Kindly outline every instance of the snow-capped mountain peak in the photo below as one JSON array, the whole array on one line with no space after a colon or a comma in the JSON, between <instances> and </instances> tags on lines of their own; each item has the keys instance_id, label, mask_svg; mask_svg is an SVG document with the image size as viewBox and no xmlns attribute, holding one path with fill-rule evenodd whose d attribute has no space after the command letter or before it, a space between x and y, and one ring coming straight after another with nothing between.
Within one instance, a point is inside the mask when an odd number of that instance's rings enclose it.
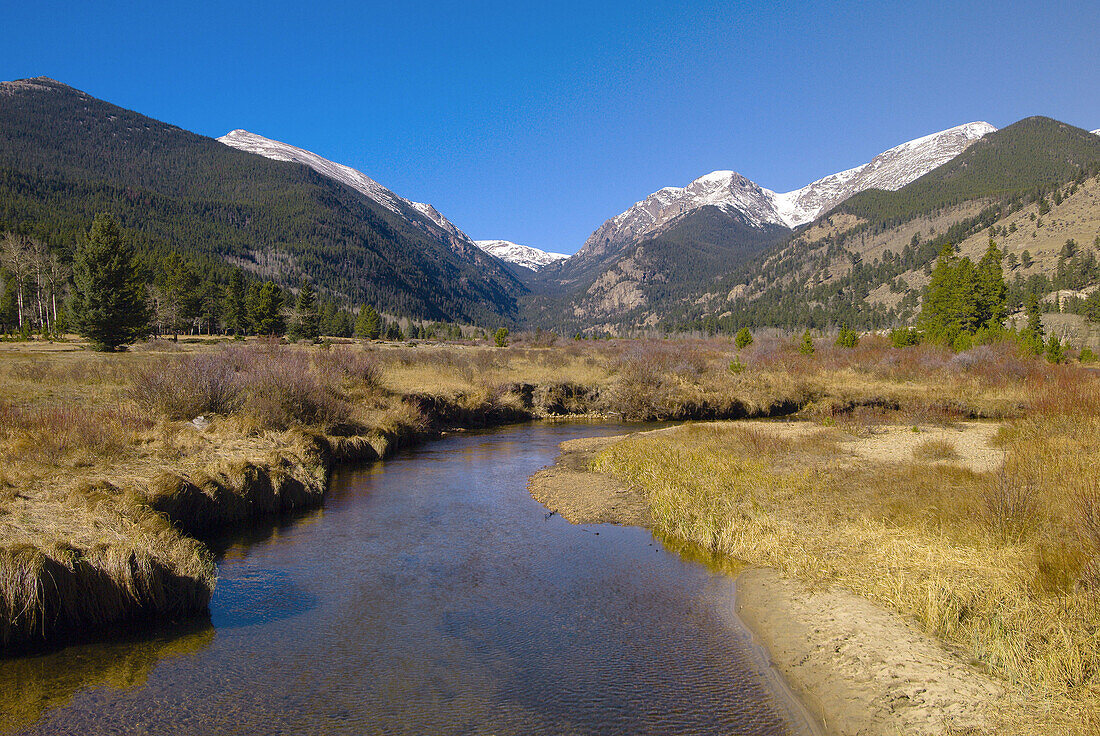
<instances>
[{"instance_id":1,"label":"snow-capped mountain peak","mask_svg":"<svg viewBox=\"0 0 1100 736\"><path fill-rule=\"evenodd\" d=\"M484 251L502 260L536 271L552 263L566 259L569 255L550 252L504 240L478 240L474 243Z\"/></svg>"},{"instance_id":2,"label":"snow-capped mountain peak","mask_svg":"<svg viewBox=\"0 0 1100 736\"><path fill-rule=\"evenodd\" d=\"M1100 135L1100 129L1096 129L1098 130L1089 131L1092 133L1096 135Z\"/></svg>"},{"instance_id":3,"label":"snow-capped mountain peak","mask_svg":"<svg viewBox=\"0 0 1100 736\"><path fill-rule=\"evenodd\" d=\"M351 167L333 162L312 152L241 129L237 129L217 139L221 143L243 151L260 155L270 159L304 164L321 174L347 186L408 221L420 229L449 244L453 248L472 244L472 240L431 205L412 201L399 196L365 174Z\"/></svg>"},{"instance_id":4,"label":"snow-capped mountain peak","mask_svg":"<svg viewBox=\"0 0 1100 736\"><path fill-rule=\"evenodd\" d=\"M871 188L896 190L952 159L976 140L997 129L985 122L973 122L909 141L877 155L867 163L820 179L796 190L780 193L762 187L734 171L718 170L702 176L683 187L668 187L658 190L620 214L608 220L591 235L578 253L582 260L609 252L656 230L669 220L708 204L739 215L754 227L779 226L794 228L812 221L856 193Z\"/></svg>"},{"instance_id":5,"label":"snow-capped mountain peak","mask_svg":"<svg viewBox=\"0 0 1100 736\"><path fill-rule=\"evenodd\" d=\"M795 227L812 221L854 194L871 188L895 191L955 157L976 140L997 129L988 123L979 121L962 125L909 141L877 155L868 163L820 179L800 189L773 195L777 213L787 226Z\"/></svg>"}]
</instances>

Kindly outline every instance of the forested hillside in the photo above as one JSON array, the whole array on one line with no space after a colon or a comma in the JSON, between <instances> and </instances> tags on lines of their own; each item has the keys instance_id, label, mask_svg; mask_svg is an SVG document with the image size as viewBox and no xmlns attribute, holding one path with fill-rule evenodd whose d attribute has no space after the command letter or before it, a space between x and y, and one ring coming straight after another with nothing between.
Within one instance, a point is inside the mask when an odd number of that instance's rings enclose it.
<instances>
[{"instance_id":1,"label":"forested hillside","mask_svg":"<svg viewBox=\"0 0 1100 736\"><path fill-rule=\"evenodd\" d=\"M40 78L0 84L0 232L10 230L42 240L64 260L98 211L115 213L126 237L146 260L153 263L176 251L205 273L215 273L223 283L235 264L257 277L295 286L307 277L324 296L348 306L368 302L391 314L492 324L517 318L517 298L525 289L498 261L480 253L464 258L354 191L299 164L275 161L233 149L216 141L114 106L52 80Z\"/></svg>"},{"instance_id":2,"label":"forested hillside","mask_svg":"<svg viewBox=\"0 0 1100 736\"><path fill-rule=\"evenodd\" d=\"M546 326L558 326L570 333L590 328L613 329L616 325L633 324L652 326L684 302L692 300L732 263L744 262L781 241L791 231L779 225L752 226L739 212L730 212L714 206L703 206L671 220L650 236L621 250L616 257L580 275L575 285L556 297L542 296L532 300L531 320Z\"/></svg>"},{"instance_id":3,"label":"forested hillside","mask_svg":"<svg viewBox=\"0 0 1100 736\"><path fill-rule=\"evenodd\" d=\"M755 258L718 276L706 293L673 306L666 315L667 329L737 330L739 326L828 329L843 325L859 328L886 328L912 323L918 312L922 290L929 281L933 262L947 243L976 258L992 237L1003 249L1010 310L1020 309L1029 295L1047 299L1047 309L1086 309L1083 303L1100 280L1095 239L1100 233L1100 136L1047 118L1028 118L982 138L954 159L895 192L869 190L853 196L826 216ZM1057 298L1051 293L1069 288L1077 292Z\"/></svg>"},{"instance_id":4,"label":"forested hillside","mask_svg":"<svg viewBox=\"0 0 1100 736\"><path fill-rule=\"evenodd\" d=\"M1100 162L1100 136L1046 117L1030 117L987 135L975 142L957 157L897 191L868 190L854 195L832 211L853 214L865 221L869 228L890 227L968 201L984 198L1001 200L1054 187L1075 177L1080 170Z\"/></svg>"}]
</instances>

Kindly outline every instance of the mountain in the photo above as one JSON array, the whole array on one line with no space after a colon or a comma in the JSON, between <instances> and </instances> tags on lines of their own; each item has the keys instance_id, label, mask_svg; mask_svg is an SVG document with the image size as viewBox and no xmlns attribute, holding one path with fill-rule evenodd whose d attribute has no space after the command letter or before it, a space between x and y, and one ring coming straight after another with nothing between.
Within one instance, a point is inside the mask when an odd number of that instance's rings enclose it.
<instances>
[{"instance_id":1,"label":"mountain","mask_svg":"<svg viewBox=\"0 0 1100 736\"><path fill-rule=\"evenodd\" d=\"M307 150L261 136L242 129L236 129L216 140L237 149L275 160L303 164L323 175L347 186L387 209L417 228L459 252L466 253L473 244L472 240L431 205L408 200L394 193L365 174L348 166L333 162Z\"/></svg>"},{"instance_id":2,"label":"mountain","mask_svg":"<svg viewBox=\"0 0 1100 736\"><path fill-rule=\"evenodd\" d=\"M15 229L41 238L64 255L86 229L97 211L114 211L127 237L147 259L157 259L170 252L179 252L213 275L223 277L233 265L240 265L257 278L271 278L291 287L307 276L323 294L347 304L370 303L387 312L425 318L488 323L515 320L525 287L500 263L466 240L448 232L425 205L416 207L395 196L390 207L352 185L293 161L280 161L249 153L105 102L54 80L39 78L0 83L0 230Z\"/></svg>"},{"instance_id":3,"label":"mountain","mask_svg":"<svg viewBox=\"0 0 1100 736\"><path fill-rule=\"evenodd\" d=\"M774 192L733 171L714 171L684 186L660 189L599 227L576 254L565 261L545 267L529 284L540 294L532 311L535 321L549 319L556 308L570 330L586 320L611 324L648 324L661 314L680 309L678 301L694 298L721 277L788 238L793 229L804 225L861 191L872 188L886 191L900 188L955 157L996 128L985 122L973 122L910 141L885 151L863 165L818 180L786 194Z\"/></svg>"},{"instance_id":4,"label":"mountain","mask_svg":"<svg viewBox=\"0 0 1100 736\"><path fill-rule=\"evenodd\" d=\"M655 230L670 220L699 207L714 206L728 212L738 211L754 226L776 225L793 228L806 224L854 194L869 188L896 190L958 155L976 140L996 129L987 123L976 121L907 142L879 154L863 165L825 177L794 191L779 193L766 189L733 171L716 171L699 178L684 187L667 187L653 193L624 212L608 220L591 235L577 254L577 264L596 259Z\"/></svg>"},{"instance_id":5,"label":"mountain","mask_svg":"<svg viewBox=\"0 0 1100 736\"><path fill-rule=\"evenodd\" d=\"M537 271L548 265L568 258L568 255L550 252L504 240L478 240L474 243L486 252L501 260L532 271Z\"/></svg>"},{"instance_id":6,"label":"mountain","mask_svg":"<svg viewBox=\"0 0 1100 736\"><path fill-rule=\"evenodd\" d=\"M822 178L798 190L780 194L772 194L777 216L789 227L794 228L810 222L855 194L870 189L895 191L959 155L977 140L997 129L985 122L973 122L909 141L879 154L866 164Z\"/></svg>"},{"instance_id":7,"label":"mountain","mask_svg":"<svg viewBox=\"0 0 1100 736\"><path fill-rule=\"evenodd\" d=\"M1000 198L1039 187L1050 187L1073 177L1079 169L1092 164L1100 147L1096 136L1084 130L1046 117L1036 116L1023 119L994 134L986 136L958 156L895 192L868 190L855 194L837 207L836 211L848 213L867 221L873 227L905 221L961 202L986 197Z\"/></svg>"},{"instance_id":8,"label":"mountain","mask_svg":"<svg viewBox=\"0 0 1100 736\"><path fill-rule=\"evenodd\" d=\"M689 324L707 318L730 326L775 326L789 329L828 328L843 324L857 328L885 328L911 322L919 310L921 291L928 282L931 263L948 243L976 262L992 237L1006 254L1004 265L1012 299L1021 300L1027 292L1044 296L1056 290L1083 290L1100 285L1100 239L1100 137L1050 118L1032 117L987 134L956 157L896 191L867 190L849 198L810 225L716 278L704 292L670 306L661 315L672 324Z\"/></svg>"},{"instance_id":9,"label":"mountain","mask_svg":"<svg viewBox=\"0 0 1100 736\"><path fill-rule=\"evenodd\" d=\"M1100 129L1097 129L1090 132L1096 135L1100 135Z\"/></svg>"}]
</instances>

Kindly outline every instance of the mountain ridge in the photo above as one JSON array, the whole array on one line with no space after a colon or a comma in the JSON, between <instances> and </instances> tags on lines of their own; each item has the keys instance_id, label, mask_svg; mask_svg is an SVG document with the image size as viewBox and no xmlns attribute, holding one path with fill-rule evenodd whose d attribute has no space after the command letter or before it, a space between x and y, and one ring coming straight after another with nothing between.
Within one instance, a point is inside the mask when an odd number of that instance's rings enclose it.
<instances>
[{"instance_id":1,"label":"mountain ridge","mask_svg":"<svg viewBox=\"0 0 1100 736\"><path fill-rule=\"evenodd\" d=\"M472 239L445 217L431 204L416 202L402 197L362 172L349 166L332 161L308 150L242 129L236 129L215 140L235 149L263 156L270 159L303 164L322 174L351 188L372 200L454 249L467 250L458 246L474 245Z\"/></svg>"},{"instance_id":2,"label":"mountain ridge","mask_svg":"<svg viewBox=\"0 0 1100 736\"><path fill-rule=\"evenodd\" d=\"M496 239L498 240L479 240L473 241L477 246L488 253L504 261L536 272L548 265L569 258L568 254L550 252L529 246L518 244L511 241Z\"/></svg>"},{"instance_id":3,"label":"mountain ridge","mask_svg":"<svg viewBox=\"0 0 1100 736\"><path fill-rule=\"evenodd\" d=\"M820 178L799 189L781 193L770 190L734 171L718 170L697 178L684 187L666 187L656 191L623 212L605 221L586 241L577 254L576 264L598 259L616 248L640 239L670 220L698 207L710 205L729 211L738 210L755 227L776 225L793 229L806 224L854 194L869 188L896 190L959 154L975 141L996 129L990 124L980 121L961 125L911 140L880 153L864 164Z\"/></svg>"},{"instance_id":4,"label":"mountain ridge","mask_svg":"<svg viewBox=\"0 0 1100 736\"><path fill-rule=\"evenodd\" d=\"M429 319L494 323L518 318L518 299L527 289L507 267L467 241L457 249L355 190L304 165L246 153L209 138L106 102L57 81L41 77L0 83L0 230L9 229L39 238L63 255L70 252L97 212L112 211L143 258L155 261L178 251L210 275L224 279L233 265L293 288L306 276L327 297L346 304L371 303L390 312Z\"/></svg>"}]
</instances>

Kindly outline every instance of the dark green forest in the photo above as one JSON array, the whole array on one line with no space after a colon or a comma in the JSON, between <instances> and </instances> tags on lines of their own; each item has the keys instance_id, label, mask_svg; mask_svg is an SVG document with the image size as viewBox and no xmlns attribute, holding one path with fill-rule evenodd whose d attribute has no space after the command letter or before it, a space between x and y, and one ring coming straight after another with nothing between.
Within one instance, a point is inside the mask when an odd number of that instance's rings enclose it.
<instances>
[{"instance_id":1,"label":"dark green forest","mask_svg":"<svg viewBox=\"0 0 1100 736\"><path fill-rule=\"evenodd\" d=\"M64 263L70 262L74 246L98 212L113 212L121 225L124 237L150 266L177 252L197 270L225 284L234 266L241 266L252 280L271 280L287 287L309 278L321 296L347 306L369 301L388 313L426 319L492 323L515 320L522 284L491 258L464 258L365 197L301 165L265 159L110 104L54 81L40 79L4 84L0 90L0 229L41 240Z\"/></svg>"}]
</instances>

